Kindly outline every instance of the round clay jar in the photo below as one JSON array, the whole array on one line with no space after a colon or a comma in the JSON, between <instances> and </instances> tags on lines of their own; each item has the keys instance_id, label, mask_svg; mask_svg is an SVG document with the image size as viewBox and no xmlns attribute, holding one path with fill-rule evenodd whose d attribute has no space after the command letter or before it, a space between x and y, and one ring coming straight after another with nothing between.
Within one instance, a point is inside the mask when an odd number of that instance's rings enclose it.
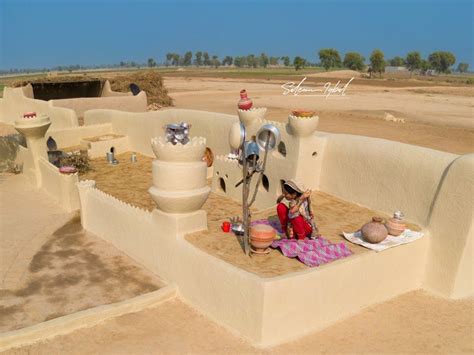
<instances>
[{"instance_id":1,"label":"round clay jar","mask_svg":"<svg viewBox=\"0 0 474 355\"><path fill-rule=\"evenodd\" d=\"M365 241L375 244L375 243L379 243L386 239L388 235L387 229L383 223L383 219L380 217L373 217L371 222L366 223L361 229L362 235Z\"/></svg>"},{"instance_id":2,"label":"round clay jar","mask_svg":"<svg viewBox=\"0 0 474 355\"><path fill-rule=\"evenodd\" d=\"M272 243L276 236L276 233L272 226L262 224L258 224L251 227L250 230L250 242L254 249L258 251L262 251L267 249Z\"/></svg>"},{"instance_id":3,"label":"round clay jar","mask_svg":"<svg viewBox=\"0 0 474 355\"><path fill-rule=\"evenodd\" d=\"M385 227L387 228L389 234L393 236L399 236L403 233L406 228L406 225L399 219L395 218L391 218L385 223Z\"/></svg>"}]
</instances>

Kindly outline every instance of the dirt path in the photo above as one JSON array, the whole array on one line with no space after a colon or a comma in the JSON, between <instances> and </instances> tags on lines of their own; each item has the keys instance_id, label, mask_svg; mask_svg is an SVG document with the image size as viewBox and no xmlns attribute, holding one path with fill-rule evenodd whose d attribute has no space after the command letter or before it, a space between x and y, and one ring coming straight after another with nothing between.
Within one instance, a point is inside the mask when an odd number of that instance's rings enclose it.
<instances>
[{"instance_id":1,"label":"dirt path","mask_svg":"<svg viewBox=\"0 0 474 355\"><path fill-rule=\"evenodd\" d=\"M237 80L227 80L216 78L181 78L167 77L165 83L177 108L186 108L236 114L236 106L239 89L246 88L256 105L268 107L267 119L284 121L292 108L303 107L315 110L320 117L319 130L334 133L344 133L383 138L459 154L474 152L474 126L473 107L474 87L418 87L414 88L372 87L359 85L348 86L346 98L336 97L329 98L282 95L281 81L269 81L261 82ZM386 112L405 120L405 123L397 123L383 120ZM308 87L317 87L323 83L307 83Z\"/></svg>"},{"instance_id":2,"label":"dirt path","mask_svg":"<svg viewBox=\"0 0 474 355\"><path fill-rule=\"evenodd\" d=\"M264 350L253 347L246 341L235 336L178 300L172 300L156 308L120 317L91 328L80 330L65 336L60 336L41 343L7 352L6 354L186 354L287 354L384 353L415 353L432 354L436 353L469 354L473 353L474 300L448 301L430 296L423 292L417 291L400 296L385 303L373 306L320 332L314 332L299 340Z\"/></svg>"}]
</instances>

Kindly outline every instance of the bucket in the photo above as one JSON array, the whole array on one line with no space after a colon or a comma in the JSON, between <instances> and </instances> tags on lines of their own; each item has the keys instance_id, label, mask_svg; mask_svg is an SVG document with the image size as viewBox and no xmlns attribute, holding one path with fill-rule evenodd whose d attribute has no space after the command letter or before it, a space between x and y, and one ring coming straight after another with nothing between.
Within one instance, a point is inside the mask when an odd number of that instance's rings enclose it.
<instances>
[{"instance_id":1,"label":"bucket","mask_svg":"<svg viewBox=\"0 0 474 355\"><path fill-rule=\"evenodd\" d=\"M113 152L107 152L106 154L106 158L108 163L111 164L113 163L115 159L114 154Z\"/></svg>"}]
</instances>

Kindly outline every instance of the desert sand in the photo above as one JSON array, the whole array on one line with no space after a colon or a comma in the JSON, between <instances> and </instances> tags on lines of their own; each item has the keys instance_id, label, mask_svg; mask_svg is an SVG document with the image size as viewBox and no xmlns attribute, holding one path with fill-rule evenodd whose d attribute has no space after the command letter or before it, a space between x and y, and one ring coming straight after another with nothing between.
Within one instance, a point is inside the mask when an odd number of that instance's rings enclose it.
<instances>
[{"instance_id":1,"label":"desert sand","mask_svg":"<svg viewBox=\"0 0 474 355\"><path fill-rule=\"evenodd\" d=\"M94 327L80 330L39 343L5 352L10 355L33 354L169 354L338 354L346 353L355 354L415 353L420 354L472 354L474 350L473 341L473 318L474 300L454 301L449 302L429 295L419 290L402 295L382 304L371 306L358 314L337 323L319 332L314 332L298 340L264 350L253 347L246 341L232 334L179 300L172 300L154 308L112 319Z\"/></svg>"},{"instance_id":2,"label":"desert sand","mask_svg":"<svg viewBox=\"0 0 474 355\"><path fill-rule=\"evenodd\" d=\"M85 309L129 299L135 296L159 289L165 284L157 277L144 269L130 258L106 242L82 229L78 213L64 213L46 193L34 189L22 175L10 175L0 174L2 220L0 224L1 245L0 252L0 332L23 328L41 322Z\"/></svg>"},{"instance_id":3,"label":"desert sand","mask_svg":"<svg viewBox=\"0 0 474 355\"><path fill-rule=\"evenodd\" d=\"M244 87L256 106L268 107L267 119L285 122L291 109L302 107L316 111L320 118L318 130L325 132L353 134L387 139L458 154L466 154L474 151L474 127L473 106L474 88L463 86L420 86L419 82L407 80L379 82L375 85L367 85L367 81L353 82L348 86L345 97L331 96L327 98L319 97L284 95L281 86L288 80L260 80L187 77L165 77L165 83L176 107L236 114L236 105L239 91ZM348 79L330 78L309 78L302 85L312 88L320 88L329 80L334 86L340 79L343 86ZM406 122L404 123L384 120L386 112ZM290 80L297 84L303 77Z\"/></svg>"}]
</instances>

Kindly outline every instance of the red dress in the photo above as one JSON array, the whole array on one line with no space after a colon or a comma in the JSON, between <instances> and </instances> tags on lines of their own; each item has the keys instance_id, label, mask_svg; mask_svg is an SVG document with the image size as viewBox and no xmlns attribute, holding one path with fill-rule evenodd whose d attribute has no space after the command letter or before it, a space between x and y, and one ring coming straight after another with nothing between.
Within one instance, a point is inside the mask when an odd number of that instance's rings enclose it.
<instances>
[{"instance_id":1,"label":"red dress","mask_svg":"<svg viewBox=\"0 0 474 355\"><path fill-rule=\"evenodd\" d=\"M281 202L277 206L277 212L279 219L281 225L284 232L287 233L288 222L290 222L292 226L297 239L301 240L307 237L311 237L312 231L312 227L301 214L297 214L294 218L289 218L289 207L285 203Z\"/></svg>"}]
</instances>

